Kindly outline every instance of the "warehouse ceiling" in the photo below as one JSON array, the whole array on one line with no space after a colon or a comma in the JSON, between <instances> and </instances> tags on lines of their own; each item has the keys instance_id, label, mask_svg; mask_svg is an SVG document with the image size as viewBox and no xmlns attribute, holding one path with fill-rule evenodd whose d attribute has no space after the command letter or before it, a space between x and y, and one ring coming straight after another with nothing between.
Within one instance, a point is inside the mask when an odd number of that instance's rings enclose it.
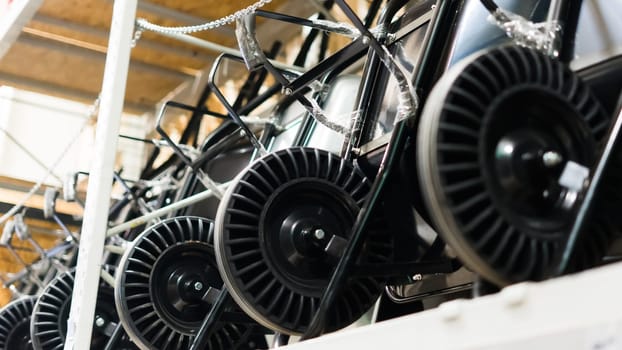
<instances>
[{"instance_id":1,"label":"warehouse ceiling","mask_svg":"<svg viewBox=\"0 0 622 350\"><path fill-rule=\"evenodd\" d=\"M88 103L94 102L101 88L112 12L113 0L44 0L43 4L32 20L23 30L17 41L0 61L0 84ZM154 111L154 107L173 91L192 82L208 69L218 53L186 44L152 33L144 33L132 52L126 95L126 111L135 114ZM137 15L155 23L168 26L195 25L228 15L255 2L255 0L228 1L214 0L140 0ZM317 3L313 1L297 1L273 0L265 9L306 17L317 10ZM231 48L236 46L233 26L228 26L193 35ZM258 23L258 36L287 41L298 33L282 29L279 22Z\"/></svg>"},{"instance_id":2,"label":"warehouse ceiling","mask_svg":"<svg viewBox=\"0 0 622 350\"><path fill-rule=\"evenodd\" d=\"M24 28L18 39L0 61L0 84L90 104L97 98L101 90L114 0L43 0L43 4L33 18ZM183 43L157 34L145 32L132 52L125 99L125 112L132 114L154 113L159 103L170 98L180 98L190 104L201 90L212 63L219 53ZM255 2L256 0L225 1L221 0L139 0L137 17L143 17L154 23L167 26L196 25L226 16ZM44 200L42 189L24 204L28 209L26 222L39 243L46 247L58 240L59 226L43 217ZM0 217L22 200L34 184L23 180L0 176ZM279 22L267 23L258 19L257 33L259 40L268 44L276 40L287 42L300 32ZM308 16L317 11L317 3L313 1L272 0L265 9L300 16ZM60 219L74 232L78 230L82 211L79 205L59 200L56 207ZM233 48L237 46L232 25L207 32L192 34L202 39ZM24 267L5 249L0 249L0 280L5 273L18 271ZM21 259L30 261L29 254L33 247L19 247ZM0 307L9 300L10 294L0 286ZM0 233L4 225L0 224Z\"/></svg>"}]
</instances>

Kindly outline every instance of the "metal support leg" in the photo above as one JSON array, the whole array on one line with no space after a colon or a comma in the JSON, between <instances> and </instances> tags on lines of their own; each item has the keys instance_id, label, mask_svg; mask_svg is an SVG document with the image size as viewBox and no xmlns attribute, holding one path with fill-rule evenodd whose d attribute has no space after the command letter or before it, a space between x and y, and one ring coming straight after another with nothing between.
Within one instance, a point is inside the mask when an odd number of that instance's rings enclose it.
<instances>
[{"instance_id":1,"label":"metal support leg","mask_svg":"<svg viewBox=\"0 0 622 350\"><path fill-rule=\"evenodd\" d=\"M90 345L95 306L100 276L100 268L103 252L108 215L115 156L130 58L131 45L137 4L137 0L117 0L114 4L110 36L101 96L101 105L96 132L96 147L91 168L86 201L71 309L67 327L67 336L64 350L88 349Z\"/></svg>"},{"instance_id":2,"label":"metal support leg","mask_svg":"<svg viewBox=\"0 0 622 350\"><path fill-rule=\"evenodd\" d=\"M121 323L119 322L115 327L111 336L106 345L104 350L113 350L118 348L119 344L120 341L124 331Z\"/></svg>"},{"instance_id":3,"label":"metal support leg","mask_svg":"<svg viewBox=\"0 0 622 350\"><path fill-rule=\"evenodd\" d=\"M567 272L571 259L581 234L587 234L581 231L586 224L588 216L598 189L607 166L611 158L615 156L615 148L618 144L622 130L622 109L619 108L612 128L609 133L605 146L598 161L591 172L591 180L577 213L575 220L564 247L560 263L557 271L557 275L561 275Z\"/></svg>"},{"instance_id":4,"label":"metal support leg","mask_svg":"<svg viewBox=\"0 0 622 350\"><path fill-rule=\"evenodd\" d=\"M217 298L203 322L191 346L190 350L194 350L205 349L208 344L209 338L214 330L214 325L229 303L231 299L227 290L223 288Z\"/></svg>"},{"instance_id":5,"label":"metal support leg","mask_svg":"<svg viewBox=\"0 0 622 350\"><path fill-rule=\"evenodd\" d=\"M302 338L303 340L319 336L324 333L326 314L340 293L354 264L353 260L361 251L365 238L365 230L375 208L380 202L381 196L392 172L399 162L399 157L408 137L409 120L404 120L397 123L393 132L377 175L372 186L370 195L363 205L352 228L350 240L325 290L320 303L311 323ZM426 95L435 81L435 74L442 65L446 42L451 32L449 23L454 23L455 6L460 2L456 1L438 1L436 12L430 26L430 31L423 45L422 59L419 64L419 69L414 80L414 85L423 91L421 100L425 101ZM343 0L336 0L336 3L360 31L365 34L366 29L353 12ZM379 44L372 39L369 44L376 52L380 52Z\"/></svg>"}]
</instances>

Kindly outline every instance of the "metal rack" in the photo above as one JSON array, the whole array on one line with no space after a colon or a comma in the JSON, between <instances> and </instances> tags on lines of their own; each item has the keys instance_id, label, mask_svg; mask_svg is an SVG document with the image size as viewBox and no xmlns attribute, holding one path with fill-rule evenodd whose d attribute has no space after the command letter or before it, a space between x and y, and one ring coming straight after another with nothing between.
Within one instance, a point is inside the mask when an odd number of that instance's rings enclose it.
<instances>
[{"instance_id":1,"label":"metal rack","mask_svg":"<svg viewBox=\"0 0 622 350\"><path fill-rule=\"evenodd\" d=\"M93 160L91 167L91 176L87 190L89 194L86 200L77 267L70 314L67 327L67 336L64 349L87 349L90 345L97 292L107 229L107 216L112 187L113 167L130 61L130 53L135 41L134 31L137 11L139 5L137 0L114 1L111 28L101 93L101 106L96 129L95 147L97 156ZM207 49L239 54L239 51L221 46L189 35L168 35L169 37Z\"/></svg>"},{"instance_id":2,"label":"metal rack","mask_svg":"<svg viewBox=\"0 0 622 350\"><path fill-rule=\"evenodd\" d=\"M350 331L341 332L287 347L292 349L337 348L357 346L362 349L375 349L388 346L403 348L405 344L413 344L422 349L523 349L527 347L577 349L622 349L622 316L618 313L619 300L622 284L615 277L622 273L622 264L617 264L585 273L538 284L522 284L506 288L501 294L470 301L456 301L445 304L437 309ZM79 255L65 350L89 348L102 253L104 248L108 208L111 189L113 164L126 84L137 4L137 0L115 1L101 100L101 110L97 125L96 144L97 156L94 160L89 183ZM400 125L394 138L402 138L404 125ZM593 288L604 284L608 288ZM362 230L363 222L355 228ZM581 219L575 226L580 227Z\"/></svg>"}]
</instances>

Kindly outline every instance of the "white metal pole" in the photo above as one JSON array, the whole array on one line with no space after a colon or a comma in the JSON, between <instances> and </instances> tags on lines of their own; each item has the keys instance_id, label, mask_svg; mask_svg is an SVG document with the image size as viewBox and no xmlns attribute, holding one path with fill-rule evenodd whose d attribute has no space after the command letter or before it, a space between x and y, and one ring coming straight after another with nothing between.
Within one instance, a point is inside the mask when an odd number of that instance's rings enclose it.
<instances>
[{"instance_id":1,"label":"white metal pole","mask_svg":"<svg viewBox=\"0 0 622 350\"><path fill-rule=\"evenodd\" d=\"M103 254L113 176L113 169L128 72L133 31L138 0L116 0L114 4L110 35L102 88L100 109L96 131L95 152L92 161L83 221L75 282L64 350L80 350L89 349L93 324L96 300L100 277L101 262Z\"/></svg>"}]
</instances>

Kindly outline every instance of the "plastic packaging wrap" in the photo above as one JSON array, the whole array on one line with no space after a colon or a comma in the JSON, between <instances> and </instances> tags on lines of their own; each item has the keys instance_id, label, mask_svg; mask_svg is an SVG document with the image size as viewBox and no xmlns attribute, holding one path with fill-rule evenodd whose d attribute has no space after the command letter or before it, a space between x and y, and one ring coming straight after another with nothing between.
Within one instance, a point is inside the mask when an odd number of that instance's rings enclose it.
<instances>
[{"instance_id":1,"label":"plastic packaging wrap","mask_svg":"<svg viewBox=\"0 0 622 350\"><path fill-rule=\"evenodd\" d=\"M314 19L312 21L317 28L325 31L334 33L342 35L353 38L357 38L360 36L360 32L353 26L347 23L330 21L321 19Z\"/></svg>"},{"instance_id":2,"label":"plastic packaging wrap","mask_svg":"<svg viewBox=\"0 0 622 350\"><path fill-rule=\"evenodd\" d=\"M489 21L504 30L508 37L512 38L516 44L521 46L535 49L554 56L558 56L557 46L557 42L561 28L560 24L555 21L535 23L521 16L499 8L489 16Z\"/></svg>"},{"instance_id":3,"label":"plastic packaging wrap","mask_svg":"<svg viewBox=\"0 0 622 350\"><path fill-rule=\"evenodd\" d=\"M334 131L341 134L348 135L350 132L350 126L351 122L346 123L349 125L342 125L336 121L344 118L329 118L326 114L324 110L319 106L318 102L314 99L308 99L312 106L312 110L310 112L314 118L320 123ZM353 115L349 115L347 119L351 121L352 120L356 120L358 113L354 112L353 111Z\"/></svg>"},{"instance_id":4,"label":"plastic packaging wrap","mask_svg":"<svg viewBox=\"0 0 622 350\"><path fill-rule=\"evenodd\" d=\"M396 81L399 89L398 100L397 115L395 119L396 123L407 119L413 117L419 106L419 99L409 77L409 74L407 70L389 51L386 46L382 46L383 50L383 54L380 56L382 61Z\"/></svg>"},{"instance_id":5,"label":"plastic packaging wrap","mask_svg":"<svg viewBox=\"0 0 622 350\"><path fill-rule=\"evenodd\" d=\"M235 32L238 44L248 70L253 71L261 67L266 59L261 48L259 46L255 37L254 27L255 19L253 14L236 19L236 27Z\"/></svg>"},{"instance_id":6,"label":"plastic packaging wrap","mask_svg":"<svg viewBox=\"0 0 622 350\"><path fill-rule=\"evenodd\" d=\"M419 101L411 82L407 71L392 55L384 45L383 51L380 55L382 61L397 81L399 88L398 104L396 122L407 119L413 115L418 107ZM257 42L254 31L254 18L252 14L236 20L236 37L248 69L252 71L260 67L267 60ZM329 117L315 99L308 99L310 107L308 111L316 121L340 134L348 135L359 126L353 124L359 123L360 110L348 115L349 122L341 122L336 121L343 118ZM313 20L314 24L322 29L359 39L361 34L358 30L349 24L324 20ZM315 81L309 85L314 91L323 91L326 87L321 82ZM376 37L388 35L386 28L381 27L376 29L371 33Z\"/></svg>"}]
</instances>

